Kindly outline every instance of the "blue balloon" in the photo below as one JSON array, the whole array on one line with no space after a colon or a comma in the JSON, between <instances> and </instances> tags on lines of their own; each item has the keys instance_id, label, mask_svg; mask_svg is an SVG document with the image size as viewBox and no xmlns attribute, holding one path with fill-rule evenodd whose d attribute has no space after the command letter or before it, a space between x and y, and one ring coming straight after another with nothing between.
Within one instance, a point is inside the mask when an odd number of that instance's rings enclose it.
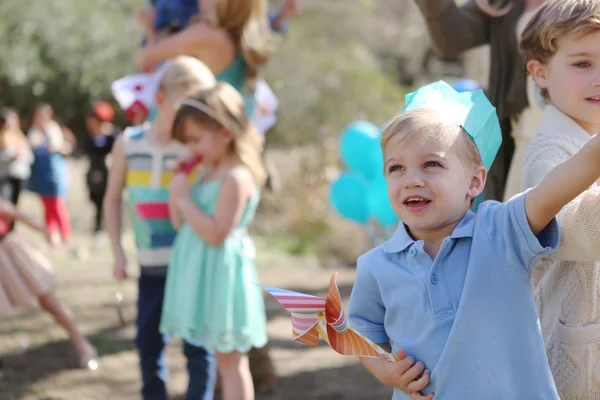
<instances>
[{"instance_id":1,"label":"blue balloon","mask_svg":"<svg viewBox=\"0 0 600 400\"><path fill-rule=\"evenodd\" d=\"M397 224L399 220L392 207L388 196L387 183L383 176L381 176L369 184L367 195L367 206L370 216L377 220L381 225L385 227Z\"/></svg>"},{"instance_id":2,"label":"blue balloon","mask_svg":"<svg viewBox=\"0 0 600 400\"><path fill-rule=\"evenodd\" d=\"M471 79L465 78L461 78L454 81L451 85L451 87L458 92L465 92L474 91L480 89L480 88L479 84L475 81Z\"/></svg>"},{"instance_id":3,"label":"blue balloon","mask_svg":"<svg viewBox=\"0 0 600 400\"><path fill-rule=\"evenodd\" d=\"M367 208L367 202L366 197L367 189L367 185L365 181L362 177L350 172L344 172L339 177L330 187L330 202L335 211L343 217L358 223L363 224L367 222L369 215Z\"/></svg>"},{"instance_id":4,"label":"blue balloon","mask_svg":"<svg viewBox=\"0 0 600 400\"><path fill-rule=\"evenodd\" d=\"M347 168L351 171L359 174L369 181L373 179L383 170L383 159L380 146L380 131L378 127L372 123L367 121L356 121L346 127L342 133L340 140L340 152L342 160Z\"/></svg>"}]
</instances>

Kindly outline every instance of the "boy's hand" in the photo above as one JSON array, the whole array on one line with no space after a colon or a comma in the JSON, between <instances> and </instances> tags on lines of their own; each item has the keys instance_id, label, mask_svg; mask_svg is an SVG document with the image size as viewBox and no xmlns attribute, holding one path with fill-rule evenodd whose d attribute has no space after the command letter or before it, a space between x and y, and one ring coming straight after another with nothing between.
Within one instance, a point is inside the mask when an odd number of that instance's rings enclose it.
<instances>
[{"instance_id":1,"label":"boy's hand","mask_svg":"<svg viewBox=\"0 0 600 400\"><path fill-rule=\"evenodd\" d=\"M412 357L407 357L405 350L401 349L396 354L397 362L389 364L388 368L390 376L394 379L390 382L390 386L396 387L406 394L410 395L414 400L424 399L429 400L433 399L434 393L423 396L418 392L426 387L430 380L430 372L425 369L424 363L420 361L416 362Z\"/></svg>"},{"instance_id":2,"label":"boy's hand","mask_svg":"<svg viewBox=\"0 0 600 400\"><path fill-rule=\"evenodd\" d=\"M287 20L292 18L298 15L299 11L298 12L298 7L297 0L284 0L283 4L280 11L280 15L282 19Z\"/></svg>"},{"instance_id":3,"label":"boy's hand","mask_svg":"<svg viewBox=\"0 0 600 400\"><path fill-rule=\"evenodd\" d=\"M117 280L119 281L124 280L127 278L126 266L127 262L126 258L124 254L119 255L121 256L116 257L113 269L113 277Z\"/></svg>"}]
</instances>

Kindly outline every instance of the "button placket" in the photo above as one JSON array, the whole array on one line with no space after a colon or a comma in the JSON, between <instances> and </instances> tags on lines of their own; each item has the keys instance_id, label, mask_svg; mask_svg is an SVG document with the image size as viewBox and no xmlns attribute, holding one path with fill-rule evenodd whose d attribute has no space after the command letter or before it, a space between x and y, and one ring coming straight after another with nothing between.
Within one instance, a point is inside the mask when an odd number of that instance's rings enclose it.
<instances>
[{"instance_id":1,"label":"button placket","mask_svg":"<svg viewBox=\"0 0 600 400\"><path fill-rule=\"evenodd\" d=\"M438 266L443 259L446 251L446 241L444 241L436 258L433 262L430 272L428 283L428 288L434 319L441 319L454 314L454 312L450 294L447 285L442 282L438 270L439 270Z\"/></svg>"},{"instance_id":2,"label":"button placket","mask_svg":"<svg viewBox=\"0 0 600 400\"><path fill-rule=\"evenodd\" d=\"M406 259L420 278L422 282L423 288L423 293L428 303L430 309L433 312L434 309L429 288L428 287L429 277L429 273L432 267L432 262L429 256L425 254L420 254L414 243L408 250L405 255Z\"/></svg>"}]
</instances>

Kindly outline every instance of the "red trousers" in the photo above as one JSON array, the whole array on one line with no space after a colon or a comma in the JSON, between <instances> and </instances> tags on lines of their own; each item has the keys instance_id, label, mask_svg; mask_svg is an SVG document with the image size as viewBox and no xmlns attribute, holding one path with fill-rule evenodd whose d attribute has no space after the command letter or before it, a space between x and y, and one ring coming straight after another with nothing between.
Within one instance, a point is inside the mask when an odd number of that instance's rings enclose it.
<instances>
[{"instance_id":1,"label":"red trousers","mask_svg":"<svg viewBox=\"0 0 600 400\"><path fill-rule=\"evenodd\" d=\"M46 227L51 234L59 230L62 237L65 242L69 241L71 237L71 230L70 219L67 207L63 199L56 197L42 197L42 201L44 206L45 212Z\"/></svg>"}]
</instances>

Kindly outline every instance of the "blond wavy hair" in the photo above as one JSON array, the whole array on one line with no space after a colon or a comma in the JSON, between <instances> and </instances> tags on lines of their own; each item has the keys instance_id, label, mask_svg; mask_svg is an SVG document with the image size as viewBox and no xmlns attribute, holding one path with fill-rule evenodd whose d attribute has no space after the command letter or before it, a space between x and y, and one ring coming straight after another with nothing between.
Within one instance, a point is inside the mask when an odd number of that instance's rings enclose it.
<instances>
[{"instance_id":1,"label":"blond wavy hair","mask_svg":"<svg viewBox=\"0 0 600 400\"><path fill-rule=\"evenodd\" d=\"M545 4L541 7L522 33L520 44L520 50L525 63L534 60L546 65L558 50L558 39L566 37L581 37L593 32L600 30L600 0L547 0ZM543 98L549 101L549 94L546 88L541 90Z\"/></svg>"},{"instance_id":2,"label":"blond wavy hair","mask_svg":"<svg viewBox=\"0 0 600 400\"><path fill-rule=\"evenodd\" d=\"M247 67L246 85L253 91L260 66L266 63L275 49L275 45L270 26L267 18L268 6L267 0L202 0L208 2L206 15L202 15L201 19L216 27L224 28L229 32L236 46L241 53Z\"/></svg>"},{"instance_id":3,"label":"blond wavy hair","mask_svg":"<svg viewBox=\"0 0 600 400\"><path fill-rule=\"evenodd\" d=\"M267 177L266 169L261 155L262 151L262 143L259 133L249 121L242 96L234 87L225 82L218 82L213 88L201 91L180 102L174 121L172 129L172 136L176 141L185 142L185 129L186 121L193 120L209 129L219 129L224 128L231 132L233 139L231 150L251 172L257 184L261 186L265 184Z\"/></svg>"},{"instance_id":4,"label":"blond wavy hair","mask_svg":"<svg viewBox=\"0 0 600 400\"><path fill-rule=\"evenodd\" d=\"M568 36L584 36L600 29L600 0L548 0L539 10L526 27L521 37L520 49L525 61L537 60L545 65L558 50L558 39Z\"/></svg>"},{"instance_id":5,"label":"blond wavy hair","mask_svg":"<svg viewBox=\"0 0 600 400\"><path fill-rule=\"evenodd\" d=\"M475 0L475 2L482 11L489 16L494 17L501 17L505 15L513 8L514 4L511 0Z\"/></svg>"},{"instance_id":6,"label":"blond wavy hair","mask_svg":"<svg viewBox=\"0 0 600 400\"><path fill-rule=\"evenodd\" d=\"M190 94L202 89L210 88L216 84L216 78L212 72L202 61L190 56L178 56L166 62L162 68L164 69L159 84L158 88L164 92L167 96L183 96L187 97Z\"/></svg>"}]
</instances>

